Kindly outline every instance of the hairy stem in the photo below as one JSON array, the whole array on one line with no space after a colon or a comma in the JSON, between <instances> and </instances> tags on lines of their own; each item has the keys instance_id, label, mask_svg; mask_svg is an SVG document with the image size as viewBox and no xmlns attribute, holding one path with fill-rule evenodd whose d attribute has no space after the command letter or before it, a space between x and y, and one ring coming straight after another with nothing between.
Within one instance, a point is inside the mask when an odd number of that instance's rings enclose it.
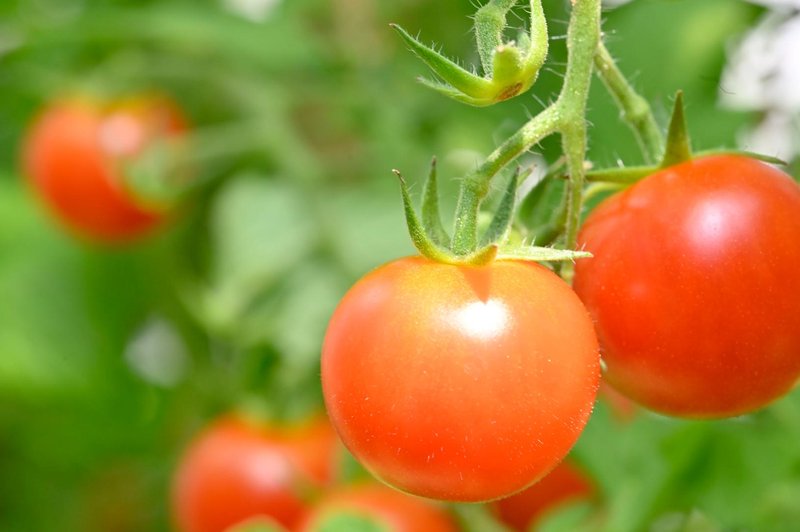
<instances>
[{"instance_id":1,"label":"hairy stem","mask_svg":"<svg viewBox=\"0 0 800 532\"><path fill-rule=\"evenodd\" d=\"M595 52L600 41L600 0L573 0L573 8L567 36L568 62L564 85L557 103L563 111L562 140L569 176L569 185L567 191L567 215L565 229L565 248L575 249L583 201L583 191L586 170L584 164L587 146L586 102L588 98ZM571 264L565 264L561 274L570 283L572 271Z\"/></svg>"},{"instance_id":2,"label":"hairy stem","mask_svg":"<svg viewBox=\"0 0 800 532\"><path fill-rule=\"evenodd\" d=\"M493 57L495 49L502 44L503 32L506 26L506 16L509 10L516 4L518 0L491 0L479 9L475 16L475 35L484 74L488 74L492 72Z\"/></svg>"},{"instance_id":3,"label":"hairy stem","mask_svg":"<svg viewBox=\"0 0 800 532\"><path fill-rule=\"evenodd\" d=\"M663 134L659 128L648 102L634 90L619 68L603 42L601 40L596 50L594 61L598 75L622 112L622 116L632 130L640 147L646 163L655 164L660 158L664 143Z\"/></svg>"},{"instance_id":4,"label":"hairy stem","mask_svg":"<svg viewBox=\"0 0 800 532\"><path fill-rule=\"evenodd\" d=\"M488 192L491 179L505 166L547 136L555 132L561 132L571 181L567 193L566 248L571 249L575 248L582 204L582 191L585 179L586 127L585 114L595 53L600 40L600 0L572 0L573 6L567 40L569 57L564 84L557 101L533 118L499 147L476 169L463 180L457 205L452 252L461 255L473 252L477 244L477 214L480 203Z\"/></svg>"},{"instance_id":5,"label":"hairy stem","mask_svg":"<svg viewBox=\"0 0 800 532\"><path fill-rule=\"evenodd\" d=\"M503 167L559 128L558 111L555 106L550 106L533 118L489 155L484 162L463 180L456 209L456 220L453 235L453 252L460 255L473 252L477 244L477 214L480 203L487 194L491 180Z\"/></svg>"}]
</instances>

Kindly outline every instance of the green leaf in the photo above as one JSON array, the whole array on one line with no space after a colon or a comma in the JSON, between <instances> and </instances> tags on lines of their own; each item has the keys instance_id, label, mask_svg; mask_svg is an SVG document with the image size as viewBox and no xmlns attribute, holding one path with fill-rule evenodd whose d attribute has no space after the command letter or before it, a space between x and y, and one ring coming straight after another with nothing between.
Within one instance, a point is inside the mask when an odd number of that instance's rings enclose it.
<instances>
[{"instance_id":1,"label":"green leaf","mask_svg":"<svg viewBox=\"0 0 800 532\"><path fill-rule=\"evenodd\" d=\"M445 247L450 246L450 237L444 227L441 219L438 198L437 173L437 164L435 156L432 160L429 175L423 191L422 210L422 222L426 232L438 244Z\"/></svg>"},{"instance_id":2,"label":"green leaf","mask_svg":"<svg viewBox=\"0 0 800 532\"><path fill-rule=\"evenodd\" d=\"M683 91L677 91L672 114L669 126L664 156L661 163L661 167L666 167L678 164L690 160L692 157L690 139L686 124L683 97Z\"/></svg>"},{"instance_id":3,"label":"green leaf","mask_svg":"<svg viewBox=\"0 0 800 532\"><path fill-rule=\"evenodd\" d=\"M300 189L291 183L262 175L244 174L228 182L225 187L217 196L211 214L213 255L214 259L211 286L206 294L202 312L210 323L227 326L235 325L243 310L259 295L279 280L310 252L319 232L306 214L307 203Z\"/></svg>"}]
</instances>

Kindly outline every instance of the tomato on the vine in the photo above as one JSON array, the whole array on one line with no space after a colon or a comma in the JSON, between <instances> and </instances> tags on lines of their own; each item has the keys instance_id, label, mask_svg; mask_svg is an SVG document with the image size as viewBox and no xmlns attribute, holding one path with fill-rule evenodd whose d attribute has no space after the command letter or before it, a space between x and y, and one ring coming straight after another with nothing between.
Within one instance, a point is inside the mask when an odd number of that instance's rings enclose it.
<instances>
[{"instance_id":1,"label":"tomato on the vine","mask_svg":"<svg viewBox=\"0 0 800 532\"><path fill-rule=\"evenodd\" d=\"M172 507L176 526L183 532L222 532L228 527L254 517L267 517L286 527L296 526L310 505L306 498L331 481L336 441L335 435L327 420L317 419L296 426L284 427L259 424L233 414L218 420L200 434L185 451L173 480L172 491Z\"/></svg>"},{"instance_id":2,"label":"tomato on the vine","mask_svg":"<svg viewBox=\"0 0 800 532\"><path fill-rule=\"evenodd\" d=\"M378 484L367 484L339 489L330 493L317 504L297 529L301 532L312 532L323 531L326 522L334 516L364 517L387 532L454 532L458 530L453 520L445 510L429 501L406 494Z\"/></svg>"},{"instance_id":3,"label":"tomato on the vine","mask_svg":"<svg viewBox=\"0 0 800 532\"><path fill-rule=\"evenodd\" d=\"M701 418L732 416L756 410L786 393L800 377L800 187L785 174L758 161L739 156L714 156L690 161L659 171L602 203L586 220L578 240L595 256L576 264L574 288L594 317L610 384L646 407L670 415Z\"/></svg>"},{"instance_id":4,"label":"tomato on the vine","mask_svg":"<svg viewBox=\"0 0 800 532\"><path fill-rule=\"evenodd\" d=\"M541 478L565 456L581 432L591 412L599 381L599 358L597 342L588 313L567 284L540 264L518 261L496 261L484 266L455 266L413 256L392 262L367 274L344 297L330 321L322 352L322 381L325 400L331 420L346 446L374 475L406 492L433 498L458 501L483 501L513 494Z\"/></svg>"},{"instance_id":5,"label":"tomato on the vine","mask_svg":"<svg viewBox=\"0 0 800 532\"><path fill-rule=\"evenodd\" d=\"M52 213L71 231L89 240L110 243L129 241L150 231L164 220L166 213L162 206L147 205L132 192L126 182L123 165L133 160L154 142L180 138L187 130L185 119L175 105L168 100L156 97L144 97L123 101L111 106L102 106L96 102L74 99L56 102L43 111L33 125L26 139L23 152L24 170L37 193Z\"/></svg>"},{"instance_id":6,"label":"tomato on the vine","mask_svg":"<svg viewBox=\"0 0 800 532\"><path fill-rule=\"evenodd\" d=\"M567 460L561 463L546 476L534 485L519 493L493 503L493 507L501 521L517 530L524 532L529 530L549 513L567 504L590 499L595 495L595 485L582 469Z\"/></svg>"}]
</instances>

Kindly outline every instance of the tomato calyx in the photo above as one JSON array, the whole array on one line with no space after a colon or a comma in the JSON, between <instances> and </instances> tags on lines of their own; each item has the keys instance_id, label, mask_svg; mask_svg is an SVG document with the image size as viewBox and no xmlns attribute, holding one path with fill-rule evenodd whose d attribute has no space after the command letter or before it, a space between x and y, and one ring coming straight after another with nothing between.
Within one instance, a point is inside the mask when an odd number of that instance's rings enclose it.
<instances>
[{"instance_id":1,"label":"tomato calyx","mask_svg":"<svg viewBox=\"0 0 800 532\"><path fill-rule=\"evenodd\" d=\"M125 187L142 203L153 209L167 211L174 205L180 203L190 188L185 139L159 139L149 144L136 158L121 160L122 173Z\"/></svg>"},{"instance_id":2,"label":"tomato calyx","mask_svg":"<svg viewBox=\"0 0 800 532\"><path fill-rule=\"evenodd\" d=\"M503 33L507 25L506 16L517 0L491 0L478 10L474 18L474 32L484 76L480 76L462 67L455 62L422 43L397 24L390 24L414 53L427 65L442 82L419 78L420 83L450 98L466 104L480 107L487 106L512 98L525 92L533 85L544 62L548 51L548 33L541 0L530 0L529 30L520 32L517 41L503 42Z\"/></svg>"},{"instance_id":3,"label":"tomato calyx","mask_svg":"<svg viewBox=\"0 0 800 532\"><path fill-rule=\"evenodd\" d=\"M453 251L451 238L442 224L439 209L436 160L434 157L423 191L421 217L416 213L406 181L398 170L392 170L399 180L408 230L414 245L423 256L435 261L450 264L482 265L498 259L510 259L543 262L573 260L592 256L587 252L523 245L505 245L506 237L511 227L516 204L516 193L521 171L518 167L512 175L491 221L481 237L477 249L465 254L459 254Z\"/></svg>"},{"instance_id":4,"label":"tomato calyx","mask_svg":"<svg viewBox=\"0 0 800 532\"><path fill-rule=\"evenodd\" d=\"M729 149L706 150L697 152L693 152L686 122L683 95L683 91L678 91L675 98L662 160L658 165L646 165L594 170L587 172L587 181L598 183L608 183L622 185L629 185L637 182L647 176L669 167L697 158L720 155L738 155L775 165L786 165L786 161L770 156L744 151Z\"/></svg>"}]
</instances>

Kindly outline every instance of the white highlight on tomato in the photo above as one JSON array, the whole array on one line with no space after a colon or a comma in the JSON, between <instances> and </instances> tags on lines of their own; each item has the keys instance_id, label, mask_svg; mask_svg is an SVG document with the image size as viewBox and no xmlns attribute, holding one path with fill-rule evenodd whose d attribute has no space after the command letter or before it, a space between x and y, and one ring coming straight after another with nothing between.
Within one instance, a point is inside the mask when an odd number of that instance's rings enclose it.
<instances>
[{"instance_id":1,"label":"white highlight on tomato","mask_svg":"<svg viewBox=\"0 0 800 532\"><path fill-rule=\"evenodd\" d=\"M510 317L508 310L504 304L499 301L491 299L485 302L481 301L471 303L455 312L455 319L457 327L461 330L463 334L476 338L483 339L490 339L500 335L506 327Z\"/></svg>"}]
</instances>

